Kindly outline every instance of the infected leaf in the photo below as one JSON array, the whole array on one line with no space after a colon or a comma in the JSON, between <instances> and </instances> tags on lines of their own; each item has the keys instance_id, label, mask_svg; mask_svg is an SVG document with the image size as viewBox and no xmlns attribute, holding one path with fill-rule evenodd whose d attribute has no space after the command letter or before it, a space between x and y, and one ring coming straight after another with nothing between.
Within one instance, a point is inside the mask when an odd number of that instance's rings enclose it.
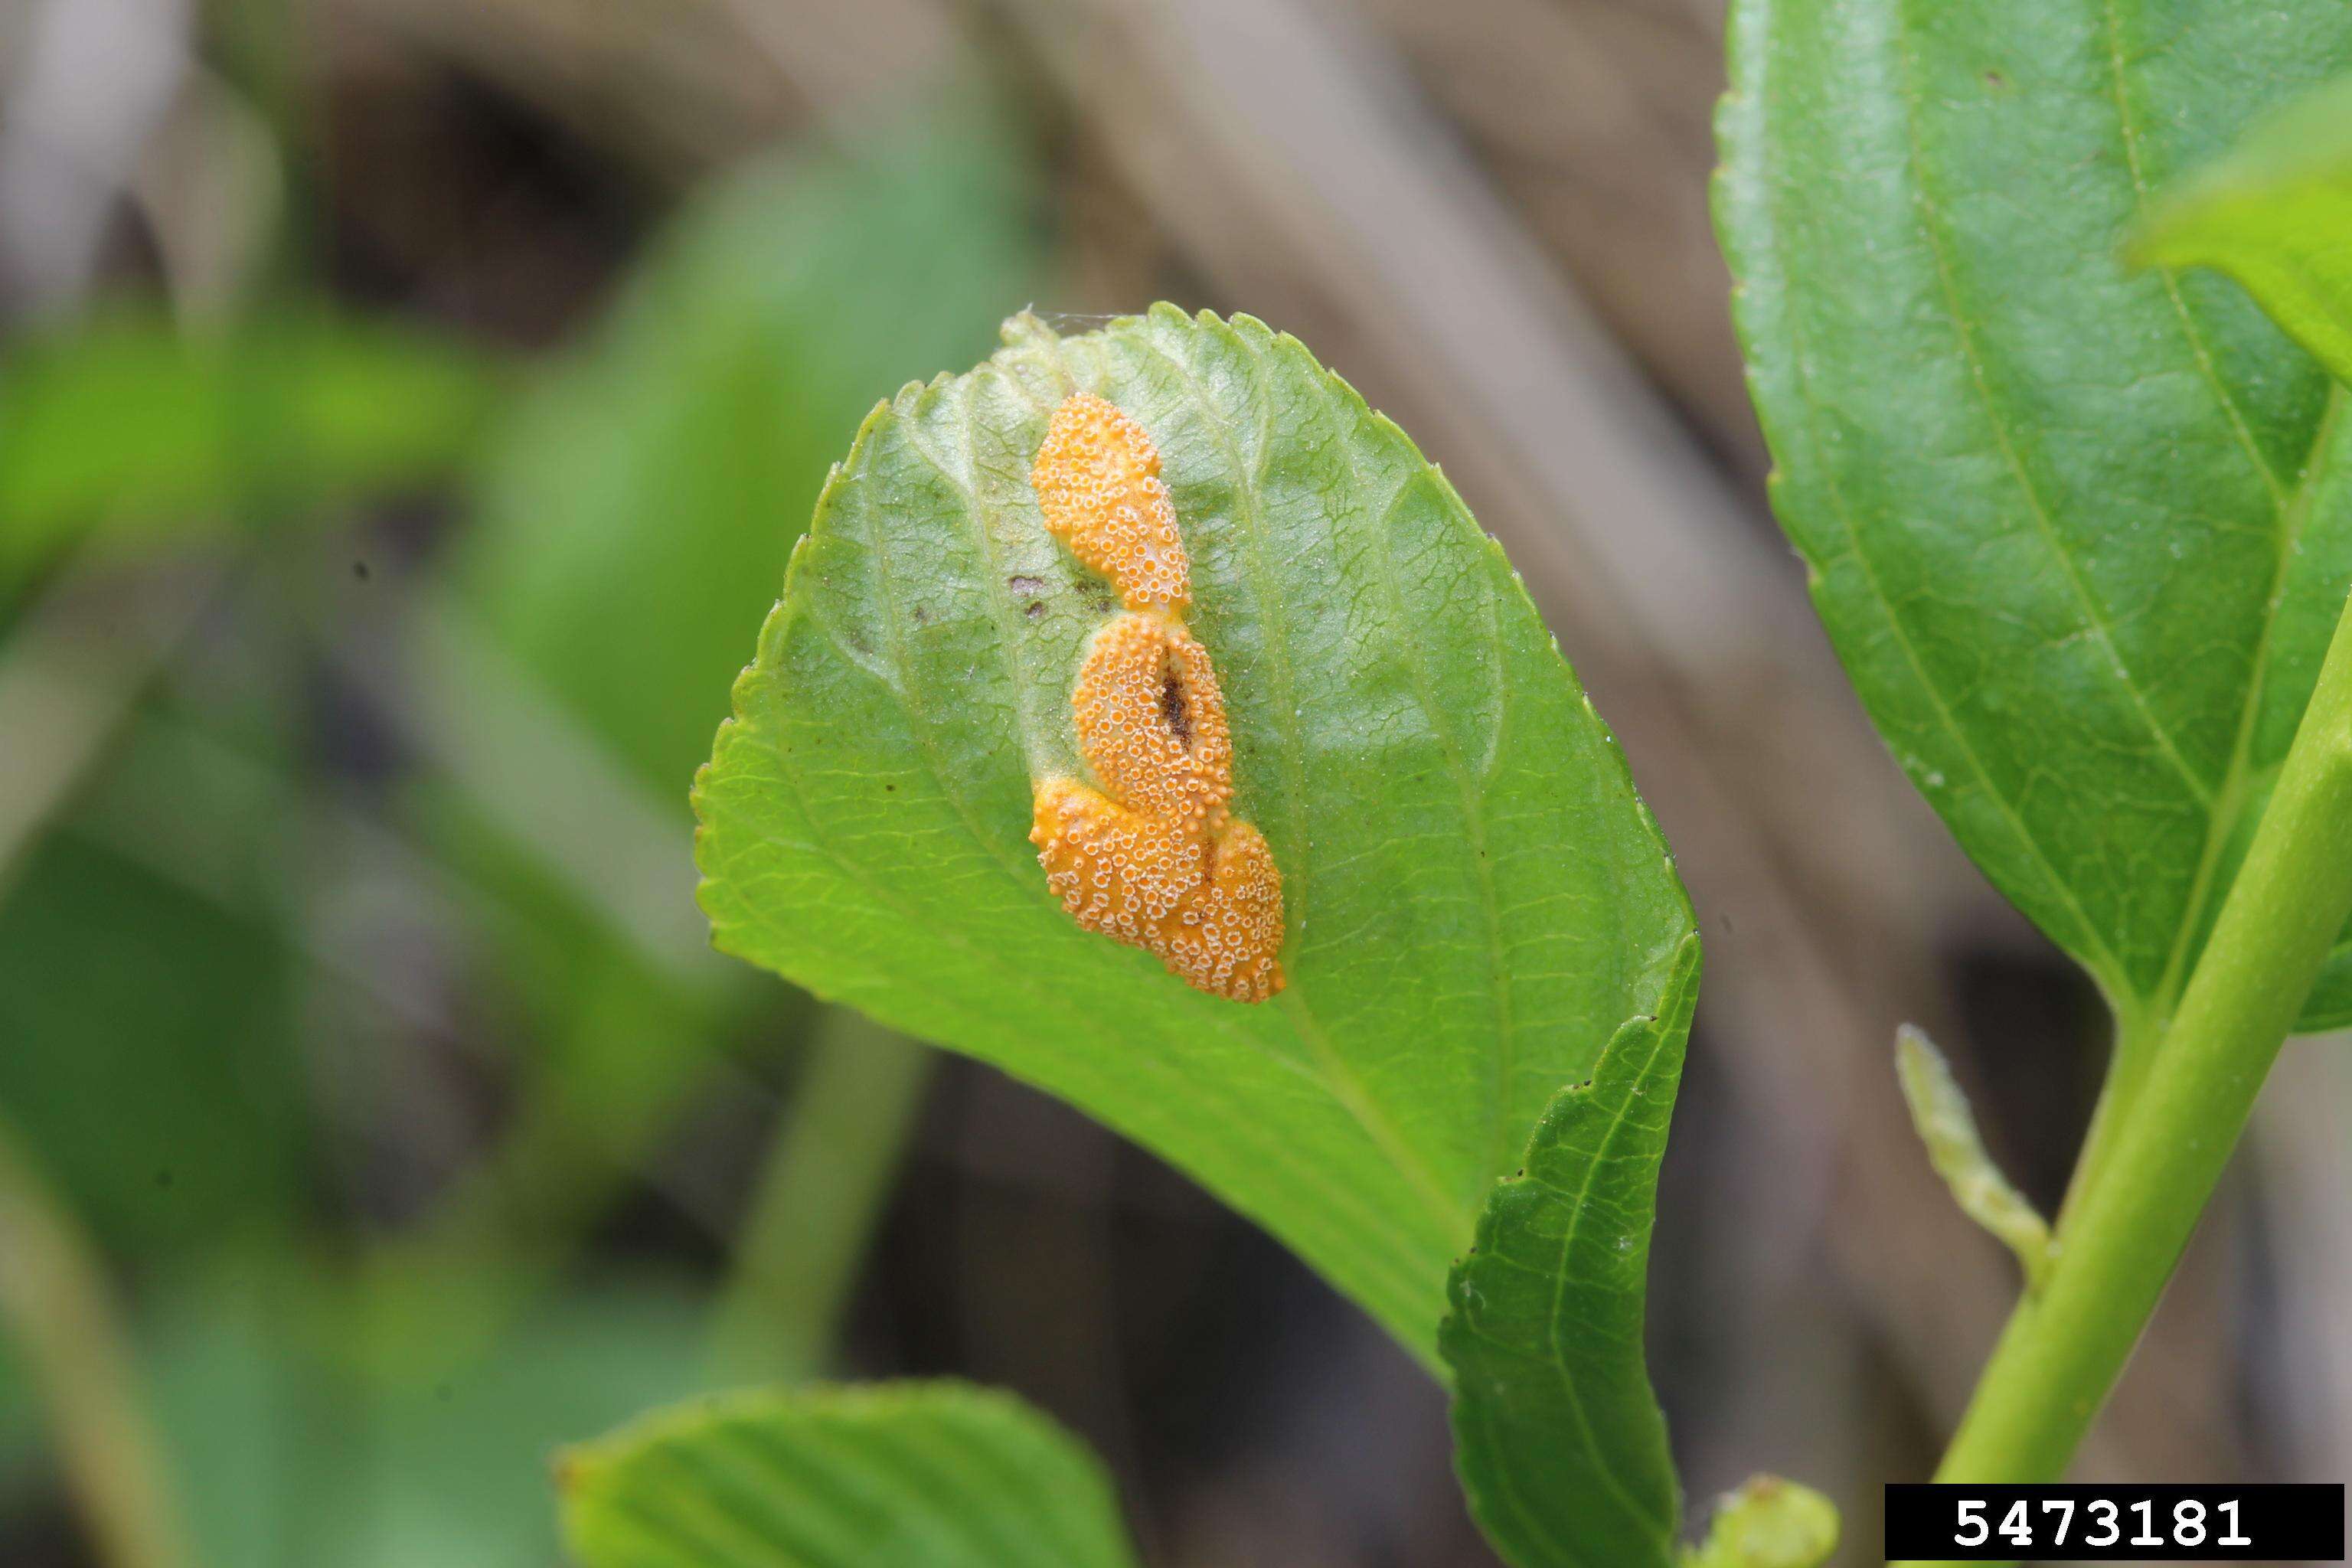
<instances>
[{"instance_id":1,"label":"infected leaf","mask_svg":"<svg viewBox=\"0 0 2352 1568\"><path fill-rule=\"evenodd\" d=\"M1561 1085L1581 1080L1622 1020L1658 1010L1691 918L1665 848L1610 740L1502 554L1412 443L1293 341L1262 326L1161 309L1070 339L1016 318L1001 353L969 374L908 388L875 412L826 489L696 793L704 900L719 944L905 1031L1003 1066L1162 1154L1293 1247L1433 1365L1445 1278L1496 1179L1521 1164L1529 1134ZM1124 606L1047 529L1032 474L1056 413L1075 393L1091 393L1150 435L1187 567L1186 636L1211 653L1231 749L1231 826L1216 868L1269 888L1279 867L1284 992L1265 1005L1239 1006L1174 979L1156 958L1079 928L1047 885L1029 844L1038 781L1058 777L1107 799L1084 753L1073 697L1100 627ZM1179 682L1192 755L1214 729L1205 681ZM1151 718L1174 743L1180 726L1155 700Z\"/></svg>"}]
</instances>

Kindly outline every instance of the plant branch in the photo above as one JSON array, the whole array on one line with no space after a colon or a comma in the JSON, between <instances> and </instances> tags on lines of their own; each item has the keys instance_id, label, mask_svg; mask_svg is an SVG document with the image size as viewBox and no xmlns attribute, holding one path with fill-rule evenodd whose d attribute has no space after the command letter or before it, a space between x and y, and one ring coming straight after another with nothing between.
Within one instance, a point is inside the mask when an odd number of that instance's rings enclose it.
<instances>
[{"instance_id":1,"label":"plant branch","mask_svg":"<svg viewBox=\"0 0 2352 1568\"><path fill-rule=\"evenodd\" d=\"M2034 1482L2061 1474L2125 1365L2231 1156L2263 1083L2333 942L2352 914L2352 616L2340 621L2309 705L2246 858L2175 1015L2128 1101L2107 1121L2063 1216L2057 1254L2041 1296L2021 1302L2004 1332L1937 1478L1946 1482Z\"/></svg>"},{"instance_id":2,"label":"plant branch","mask_svg":"<svg viewBox=\"0 0 2352 1568\"><path fill-rule=\"evenodd\" d=\"M188 1568L193 1561L167 1482L159 1442L141 1400L131 1352L100 1267L67 1210L18 1148L11 1130L0 1123L0 1323L16 1342L43 1398L64 1472L102 1561L113 1568Z\"/></svg>"},{"instance_id":3,"label":"plant branch","mask_svg":"<svg viewBox=\"0 0 2352 1568\"><path fill-rule=\"evenodd\" d=\"M835 1007L820 1025L737 1245L736 1274L719 1308L713 1333L713 1358L724 1377L794 1383L822 1372L841 1314L930 1080L931 1051L847 1009Z\"/></svg>"}]
</instances>

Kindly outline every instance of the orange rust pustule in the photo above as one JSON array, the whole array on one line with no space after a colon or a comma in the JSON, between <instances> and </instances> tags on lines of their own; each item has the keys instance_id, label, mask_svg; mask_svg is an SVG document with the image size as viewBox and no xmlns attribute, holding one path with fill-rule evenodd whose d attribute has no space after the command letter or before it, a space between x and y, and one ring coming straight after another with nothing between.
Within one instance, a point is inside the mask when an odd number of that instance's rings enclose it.
<instances>
[{"instance_id":1,"label":"orange rust pustule","mask_svg":"<svg viewBox=\"0 0 2352 1568\"><path fill-rule=\"evenodd\" d=\"M1251 825L1227 816L1213 831L1192 836L1126 807L1076 781L1051 776L1036 787L1032 841L1038 845L1049 888L1082 928L1151 952L1175 975L1202 991L1244 1003L1263 1002L1282 990L1286 981L1277 959L1285 931L1280 877L1265 841Z\"/></svg>"},{"instance_id":2,"label":"orange rust pustule","mask_svg":"<svg viewBox=\"0 0 2352 1568\"><path fill-rule=\"evenodd\" d=\"M1189 563L1154 445L1139 424L1112 404L1091 394L1075 394L1058 405L1034 465L1032 481L1047 530L1087 565L1112 580L1130 611L1160 609L1181 616L1189 605Z\"/></svg>"},{"instance_id":3,"label":"orange rust pustule","mask_svg":"<svg viewBox=\"0 0 2352 1568\"><path fill-rule=\"evenodd\" d=\"M1056 775L1035 784L1032 834L1051 889L1082 928L1154 952L1171 972L1200 990L1241 1002L1263 1002L1285 987L1278 954L1286 933L1280 870L1259 831L1231 815L1233 747L1222 691L1208 653L1181 623L1189 604L1189 565L1150 440L1134 421L1105 400L1079 393L1057 408L1032 476L1048 529L1083 562L1113 580L1129 608L1095 632L1072 694L1079 751L1104 789Z\"/></svg>"},{"instance_id":4,"label":"orange rust pustule","mask_svg":"<svg viewBox=\"0 0 2352 1568\"><path fill-rule=\"evenodd\" d=\"M1132 944L1160 951L1166 927L1195 902L1211 879L1203 837L1131 809L1074 780L1051 776L1035 786L1032 841L1039 847L1049 886L1081 925Z\"/></svg>"},{"instance_id":5,"label":"orange rust pustule","mask_svg":"<svg viewBox=\"0 0 2352 1568\"><path fill-rule=\"evenodd\" d=\"M1075 723L1081 750L1103 786L1121 803L1145 815L1171 821L1195 836L1207 830L1232 796L1232 756L1230 733L1222 694L1205 648L1181 625L1138 613L1117 616L1095 633L1073 694Z\"/></svg>"},{"instance_id":6,"label":"orange rust pustule","mask_svg":"<svg viewBox=\"0 0 2352 1568\"><path fill-rule=\"evenodd\" d=\"M1277 957L1286 931L1279 870L1263 837L1248 823L1229 816L1207 838L1211 869L1208 889L1188 907L1180 910L1160 957L1171 971L1198 988L1238 1001L1252 1003L1265 1001L1283 989L1286 982Z\"/></svg>"}]
</instances>

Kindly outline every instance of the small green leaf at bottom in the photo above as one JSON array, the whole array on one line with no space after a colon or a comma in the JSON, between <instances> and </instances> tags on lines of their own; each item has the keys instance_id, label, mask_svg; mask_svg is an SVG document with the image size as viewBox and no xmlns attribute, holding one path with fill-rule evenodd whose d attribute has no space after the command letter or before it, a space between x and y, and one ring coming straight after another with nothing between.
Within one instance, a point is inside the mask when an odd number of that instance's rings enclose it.
<instances>
[{"instance_id":1,"label":"small green leaf at bottom","mask_svg":"<svg viewBox=\"0 0 2352 1568\"><path fill-rule=\"evenodd\" d=\"M1835 1550L1840 1535L1840 1521L1834 1506L1819 1493L1775 1477L1759 1476L1720 1499L1706 1543L1686 1554L1684 1568L1819 1568Z\"/></svg>"},{"instance_id":2,"label":"small green leaf at bottom","mask_svg":"<svg viewBox=\"0 0 2352 1568\"><path fill-rule=\"evenodd\" d=\"M1135 1560L1107 1479L1093 1456L1057 1426L1012 1397L953 1383L740 1394L679 1406L566 1453L557 1466L567 1542L583 1568L1134 1568Z\"/></svg>"},{"instance_id":3,"label":"small green leaf at bottom","mask_svg":"<svg viewBox=\"0 0 2352 1568\"><path fill-rule=\"evenodd\" d=\"M1700 953L1696 935L1682 943L1658 1014L1628 1020L1609 1042L1590 1081L1561 1091L1534 1131L1524 1172L1497 1184L1485 1205L1473 1250L1453 1271L1440 1348L1457 1378L1454 1416L1457 1469L1475 1517L1498 1552L1517 1568L1664 1568L1675 1561L1681 1494L1643 1353L1646 1275L1656 1184L1697 989Z\"/></svg>"}]
</instances>

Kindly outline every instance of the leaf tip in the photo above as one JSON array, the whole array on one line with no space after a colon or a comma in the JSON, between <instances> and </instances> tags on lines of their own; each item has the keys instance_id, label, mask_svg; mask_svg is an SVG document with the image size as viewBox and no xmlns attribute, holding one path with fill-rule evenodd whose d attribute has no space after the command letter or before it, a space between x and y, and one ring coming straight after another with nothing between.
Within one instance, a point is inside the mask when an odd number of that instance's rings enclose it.
<instances>
[{"instance_id":1,"label":"leaf tip","mask_svg":"<svg viewBox=\"0 0 2352 1568\"><path fill-rule=\"evenodd\" d=\"M1060 334L1036 311L1034 302L1003 320L999 328L999 339L1003 347L1010 350L1036 349L1051 349L1060 344Z\"/></svg>"}]
</instances>

